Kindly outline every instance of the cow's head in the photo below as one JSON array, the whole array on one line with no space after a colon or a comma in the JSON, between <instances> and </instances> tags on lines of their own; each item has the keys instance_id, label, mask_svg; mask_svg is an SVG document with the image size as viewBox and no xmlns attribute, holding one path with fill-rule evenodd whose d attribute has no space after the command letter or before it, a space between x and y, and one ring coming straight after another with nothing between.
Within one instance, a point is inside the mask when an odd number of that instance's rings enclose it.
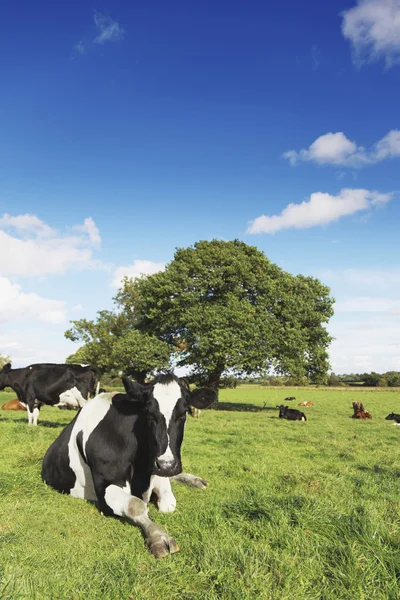
<instances>
[{"instance_id":1,"label":"cow's head","mask_svg":"<svg viewBox=\"0 0 400 600\"><path fill-rule=\"evenodd\" d=\"M0 390L4 390L9 384L9 375L8 375L11 370L11 364L7 362L0 371Z\"/></svg>"},{"instance_id":2,"label":"cow's head","mask_svg":"<svg viewBox=\"0 0 400 600\"><path fill-rule=\"evenodd\" d=\"M393 420L395 419L395 415L393 412L389 414L385 419L386 420Z\"/></svg>"},{"instance_id":3,"label":"cow's head","mask_svg":"<svg viewBox=\"0 0 400 600\"><path fill-rule=\"evenodd\" d=\"M216 400L216 393L210 389L204 388L198 389L192 392L185 384L172 374L158 375L151 383L142 385L133 382L127 377L123 377L123 383L128 396L133 399L144 403L144 410L148 426L150 451L152 462L151 468L154 475L169 477L179 474L182 470L180 451L184 433L184 429L189 405L202 409L207 408Z\"/></svg>"}]
</instances>

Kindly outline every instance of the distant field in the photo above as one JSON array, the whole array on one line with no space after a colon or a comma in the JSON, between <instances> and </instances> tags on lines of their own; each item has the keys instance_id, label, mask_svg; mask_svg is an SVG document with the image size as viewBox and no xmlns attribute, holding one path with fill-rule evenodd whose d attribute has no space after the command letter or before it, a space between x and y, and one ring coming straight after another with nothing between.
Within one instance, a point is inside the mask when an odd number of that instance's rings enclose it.
<instances>
[{"instance_id":1,"label":"distant field","mask_svg":"<svg viewBox=\"0 0 400 600\"><path fill-rule=\"evenodd\" d=\"M182 551L159 562L147 552L139 529L116 519L102 517L94 505L59 494L47 487L40 480L41 460L47 448L75 413L46 407L42 409L38 428L28 428L26 412L0 412L0 598L48 600L169 600L266 599L275 600L398 600L400 596L400 428L384 418L390 411L400 412L400 392L350 388L242 388L220 391L220 410L204 411L199 419L188 418L183 449L184 469L207 479L210 487L204 492L173 484L178 503L176 514L162 515L151 505L151 517L175 538ZM292 394L298 399L289 406L311 399L316 406L303 409L308 417L307 423L278 420L276 405ZM351 401L360 398L373 417L371 421L351 420ZM0 405L16 394L0 393Z\"/></svg>"}]
</instances>

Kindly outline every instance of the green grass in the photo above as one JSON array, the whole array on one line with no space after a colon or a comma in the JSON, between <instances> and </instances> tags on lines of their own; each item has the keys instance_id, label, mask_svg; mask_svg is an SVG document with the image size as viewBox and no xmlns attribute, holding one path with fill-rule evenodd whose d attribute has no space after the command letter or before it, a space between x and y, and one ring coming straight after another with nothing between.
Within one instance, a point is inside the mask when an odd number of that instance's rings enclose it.
<instances>
[{"instance_id":1,"label":"green grass","mask_svg":"<svg viewBox=\"0 0 400 600\"><path fill-rule=\"evenodd\" d=\"M151 505L150 516L176 539L181 551L157 562L146 549L140 531L126 522L101 516L96 507L87 502L60 495L40 482L41 459L50 444L75 413L44 407L37 428L28 428L25 412L0 412L0 598L115 600L219 599L396 600L400 597L400 428L383 418L391 411L400 412L400 391L386 391L268 388L220 391L221 410L204 411L199 419L188 419L183 449L184 470L207 478L210 487L202 492L174 483L178 511L171 515L162 515ZM287 404L294 407L302 400L313 400L316 406L303 409L309 419L306 423L278 420L276 405L291 394L298 400ZM351 420L353 399L360 399L373 416L371 421ZM0 405L14 394L0 394Z\"/></svg>"}]
</instances>

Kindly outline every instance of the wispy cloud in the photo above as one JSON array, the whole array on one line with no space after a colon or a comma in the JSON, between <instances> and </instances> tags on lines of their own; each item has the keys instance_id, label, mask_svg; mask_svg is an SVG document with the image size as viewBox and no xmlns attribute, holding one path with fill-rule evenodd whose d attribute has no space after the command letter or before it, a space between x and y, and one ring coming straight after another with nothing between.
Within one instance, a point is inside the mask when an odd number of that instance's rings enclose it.
<instances>
[{"instance_id":1,"label":"wispy cloud","mask_svg":"<svg viewBox=\"0 0 400 600\"><path fill-rule=\"evenodd\" d=\"M316 70L320 66L321 60L321 52L317 45L313 45L311 49L311 53L312 59L313 69Z\"/></svg>"},{"instance_id":2,"label":"wispy cloud","mask_svg":"<svg viewBox=\"0 0 400 600\"><path fill-rule=\"evenodd\" d=\"M83 40L78 41L73 47L74 56L75 55L81 55L85 54L86 50L85 44L84 44Z\"/></svg>"},{"instance_id":3,"label":"wispy cloud","mask_svg":"<svg viewBox=\"0 0 400 600\"><path fill-rule=\"evenodd\" d=\"M357 66L383 59L387 68L400 64L400 0L358 0L357 5L350 9L343 12L342 33L345 38L350 41L352 47L353 61Z\"/></svg>"},{"instance_id":4,"label":"wispy cloud","mask_svg":"<svg viewBox=\"0 0 400 600\"><path fill-rule=\"evenodd\" d=\"M318 192L311 194L310 199L298 204L291 203L279 215L267 216L263 215L250 222L247 233L254 234L266 233L273 234L284 229L303 229L325 225L337 221L342 217L352 215L360 211L366 211L385 204L392 199L393 193L382 194L376 191L371 191L363 189L342 189L338 195L334 196L327 193Z\"/></svg>"},{"instance_id":5,"label":"wispy cloud","mask_svg":"<svg viewBox=\"0 0 400 600\"><path fill-rule=\"evenodd\" d=\"M284 153L282 156L290 161L291 165L295 165L299 162L314 162L321 165L330 165L354 168L358 168L375 164L389 158L393 158L400 157L400 130L391 130L388 134L373 145L370 149L366 149L347 138L343 132L338 132L334 133L330 132L319 137L306 149L302 149L299 151L291 150Z\"/></svg>"},{"instance_id":6,"label":"wispy cloud","mask_svg":"<svg viewBox=\"0 0 400 600\"><path fill-rule=\"evenodd\" d=\"M94 43L99 44L103 44L107 42L119 41L123 39L125 35L125 30L120 26L118 22L110 17L99 12L95 11L94 14L94 21L98 34L94 40Z\"/></svg>"}]
</instances>

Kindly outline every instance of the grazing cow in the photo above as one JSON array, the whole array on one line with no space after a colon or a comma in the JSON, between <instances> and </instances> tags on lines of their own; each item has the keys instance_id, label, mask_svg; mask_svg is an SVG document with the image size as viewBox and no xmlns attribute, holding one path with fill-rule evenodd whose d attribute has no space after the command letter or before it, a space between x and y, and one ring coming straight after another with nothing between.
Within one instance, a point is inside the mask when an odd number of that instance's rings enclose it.
<instances>
[{"instance_id":1,"label":"grazing cow","mask_svg":"<svg viewBox=\"0 0 400 600\"><path fill-rule=\"evenodd\" d=\"M353 412L352 418L359 419L372 419L371 413L367 412L364 408L362 403L360 402L354 402L352 403L354 414Z\"/></svg>"},{"instance_id":2,"label":"grazing cow","mask_svg":"<svg viewBox=\"0 0 400 600\"><path fill-rule=\"evenodd\" d=\"M296 400L296 397L292 396L291 397L287 397L283 400L286 401L291 401Z\"/></svg>"},{"instance_id":3,"label":"grazing cow","mask_svg":"<svg viewBox=\"0 0 400 600\"><path fill-rule=\"evenodd\" d=\"M17 399L12 399L7 402L2 406L2 410L14 410L12 411L22 410L26 411L28 409Z\"/></svg>"},{"instance_id":4,"label":"grazing cow","mask_svg":"<svg viewBox=\"0 0 400 600\"><path fill-rule=\"evenodd\" d=\"M307 421L306 415L302 412L296 409L290 409L282 404L282 405L276 407L279 408L279 418L287 419L288 420L292 420Z\"/></svg>"},{"instance_id":5,"label":"grazing cow","mask_svg":"<svg viewBox=\"0 0 400 600\"><path fill-rule=\"evenodd\" d=\"M203 388L192 392L173 374L160 374L151 382L144 385L132 382L127 376L122 379L127 394L113 392L100 394L86 404L50 447L43 460L42 477L45 482L60 492L69 494L78 498L97 501L99 509L107 516L113 515L128 518L142 529L147 544L154 555L160 557L178 550L176 542L148 518L147 508L152 492L156 493L158 507L161 512L174 512L176 501L170 486L171 477L195 487L205 487L205 481L192 475L182 473L180 451L189 404L201 409L210 405L216 398L216 392Z\"/></svg>"},{"instance_id":6,"label":"grazing cow","mask_svg":"<svg viewBox=\"0 0 400 600\"><path fill-rule=\"evenodd\" d=\"M67 364L54 364L44 363L32 365L26 368L12 369L10 364L6 364L0 372L0 390L10 387L16 392L19 401L27 406L29 424L37 425L37 421L40 409L43 404L58 406L66 405L78 408L83 406L90 397L94 395L96 380L99 376L96 367Z\"/></svg>"},{"instance_id":7,"label":"grazing cow","mask_svg":"<svg viewBox=\"0 0 400 600\"><path fill-rule=\"evenodd\" d=\"M314 403L311 401L304 401L300 403L297 405L307 407L314 406Z\"/></svg>"},{"instance_id":8,"label":"grazing cow","mask_svg":"<svg viewBox=\"0 0 400 600\"><path fill-rule=\"evenodd\" d=\"M391 420L395 421L394 425L400 425L400 414L397 414L392 412L384 419L389 420Z\"/></svg>"}]
</instances>

